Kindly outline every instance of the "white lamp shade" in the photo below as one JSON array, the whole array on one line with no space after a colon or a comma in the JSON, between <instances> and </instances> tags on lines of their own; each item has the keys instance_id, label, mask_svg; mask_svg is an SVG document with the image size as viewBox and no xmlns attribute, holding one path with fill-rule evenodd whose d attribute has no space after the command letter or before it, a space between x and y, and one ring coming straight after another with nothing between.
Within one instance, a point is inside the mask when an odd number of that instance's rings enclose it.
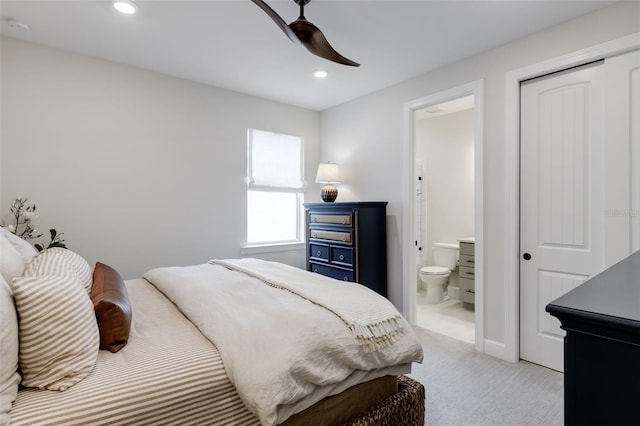
<instances>
[{"instance_id":1,"label":"white lamp shade","mask_svg":"<svg viewBox=\"0 0 640 426\"><path fill-rule=\"evenodd\" d=\"M318 167L316 178L317 183L340 183L340 173L338 164L328 162L326 163L320 163Z\"/></svg>"}]
</instances>

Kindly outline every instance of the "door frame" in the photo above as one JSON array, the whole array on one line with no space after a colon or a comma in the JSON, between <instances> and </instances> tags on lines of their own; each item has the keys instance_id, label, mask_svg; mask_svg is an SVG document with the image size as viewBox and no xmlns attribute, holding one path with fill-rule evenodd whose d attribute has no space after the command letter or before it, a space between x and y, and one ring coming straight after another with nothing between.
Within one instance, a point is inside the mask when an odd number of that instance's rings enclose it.
<instances>
[{"instance_id":1,"label":"door frame","mask_svg":"<svg viewBox=\"0 0 640 426\"><path fill-rule=\"evenodd\" d=\"M474 95L474 216L475 238L475 348L480 352L484 352L484 245L483 228L484 224L483 195L483 185L484 107L484 80L477 80L472 82L407 102L403 105L403 172L403 201L402 226L403 290L402 311L412 326L416 324L417 282L414 247L415 225L414 215L415 193L415 131L414 111L470 95Z\"/></svg>"},{"instance_id":2,"label":"door frame","mask_svg":"<svg viewBox=\"0 0 640 426\"><path fill-rule=\"evenodd\" d=\"M521 81L577 66L634 50L640 49L640 32L633 34L545 61L507 72L505 78L505 186L504 201L505 205L504 252L504 299L505 303L504 320L504 354L497 354L500 358L516 363L520 358L520 314L519 310L520 296L520 135L520 85Z\"/></svg>"}]
</instances>

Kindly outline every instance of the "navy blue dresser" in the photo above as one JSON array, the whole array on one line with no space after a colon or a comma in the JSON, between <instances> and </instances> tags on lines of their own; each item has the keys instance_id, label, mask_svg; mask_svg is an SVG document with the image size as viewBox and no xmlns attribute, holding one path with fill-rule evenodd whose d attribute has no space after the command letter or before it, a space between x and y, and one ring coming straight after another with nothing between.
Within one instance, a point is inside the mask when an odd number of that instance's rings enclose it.
<instances>
[{"instance_id":1,"label":"navy blue dresser","mask_svg":"<svg viewBox=\"0 0 640 426\"><path fill-rule=\"evenodd\" d=\"M366 286L386 297L387 291L386 202L344 202L339 203L304 203L306 216L307 250L307 270L347 282L356 282Z\"/></svg>"}]
</instances>

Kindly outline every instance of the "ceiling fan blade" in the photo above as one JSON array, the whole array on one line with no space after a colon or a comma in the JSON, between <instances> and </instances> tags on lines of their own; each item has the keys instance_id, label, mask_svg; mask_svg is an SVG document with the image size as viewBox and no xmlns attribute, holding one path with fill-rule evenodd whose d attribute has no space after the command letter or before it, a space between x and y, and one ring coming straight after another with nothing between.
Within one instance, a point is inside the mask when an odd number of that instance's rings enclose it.
<instances>
[{"instance_id":1,"label":"ceiling fan blade","mask_svg":"<svg viewBox=\"0 0 640 426\"><path fill-rule=\"evenodd\" d=\"M340 64L357 67L361 65L339 54L330 44L319 28L301 16L295 21L288 25L306 49L318 56Z\"/></svg>"},{"instance_id":2,"label":"ceiling fan blade","mask_svg":"<svg viewBox=\"0 0 640 426\"><path fill-rule=\"evenodd\" d=\"M262 9L277 25L288 37L292 41L297 44L301 44L301 41L295 33L279 15L269 6L262 0L250 0Z\"/></svg>"}]
</instances>

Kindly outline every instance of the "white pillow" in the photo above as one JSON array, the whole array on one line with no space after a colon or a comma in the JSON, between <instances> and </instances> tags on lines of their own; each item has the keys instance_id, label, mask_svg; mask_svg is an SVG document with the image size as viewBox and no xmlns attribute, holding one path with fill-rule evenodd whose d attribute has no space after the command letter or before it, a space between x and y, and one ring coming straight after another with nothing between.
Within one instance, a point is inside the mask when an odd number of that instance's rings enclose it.
<instances>
[{"instance_id":1,"label":"white pillow","mask_svg":"<svg viewBox=\"0 0 640 426\"><path fill-rule=\"evenodd\" d=\"M24 272L24 276L33 277L49 275L64 275L73 274L78 277L89 295L92 285L92 269L86 260L76 253L67 249L57 247L44 250L37 255L26 267Z\"/></svg>"},{"instance_id":2,"label":"white pillow","mask_svg":"<svg viewBox=\"0 0 640 426\"><path fill-rule=\"evenodd\" d=\"M7 283L11 283L14 278L22 275L25 270L25 263L22 257L12 244L2 235L0 235L0 270L1 274Z\"/></svg>"},{"instance_id":3,"label":"white pillow","mask_svg":"<svg viewBox=\"0 0 640 426\"><path fill-rule=\"evenodd\" d=\"M20 377L17 371L18 365L18 327L17 316L10 286L0 275L0 425L6 425L10 424L10 419L9 412L16 397L20 381Z\"/></svg>"},{"instance_id":4,"label":"white pillow","mask_svg":"<svg viewBox=\"0 0 640 426\"><path fill-rule=\"evenodd\" d=\"M71 274L54 276L20 277L13 281L13 293L19 318L19 362L22 374L22 386L62 391L80 381L92 371L98 355L99 347L99 332L93 305L84 288L76 276Z\"/></svg>"},{"instance_id":5,"label":"white pillow","mask_svg":"<svg viewBox=\"0 0 640 426\"><path fill-rule=\"evenodd\" d=\"M0 226L0 234L4 236L14 247L22 257L25 264L28 264L34 256L38 254L37 250L27 241L12 233L6 229Z\"/></svg>"}]
</instances>

